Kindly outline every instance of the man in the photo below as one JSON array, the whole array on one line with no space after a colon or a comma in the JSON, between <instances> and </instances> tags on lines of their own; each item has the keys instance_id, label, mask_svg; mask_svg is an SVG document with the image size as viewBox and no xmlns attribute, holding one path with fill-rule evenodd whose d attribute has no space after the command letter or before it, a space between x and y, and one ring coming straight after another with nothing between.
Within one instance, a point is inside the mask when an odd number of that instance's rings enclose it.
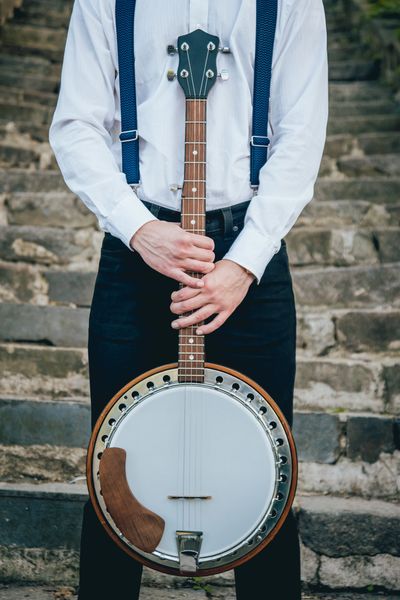
<instances>
[{"instance_id":1,"label":"man","mask_svg":"<svg viewBox=\"0 0 400 600\"><path fill-rule=\"evenodd\" d=\"M255 196L249 182L249 141L251 126L256 13L256 0L170 0L137 0L135 19L135 56L141 183L133 190L121 170L119 85L115 22L115 0L76 0L68 33L59 99L50 132L50 141L67 184L96 215L105 233L90 315L88 344L93 426L105 404L126 383L147 369L176 360L177 328L198 323L197 335L206 335L207 360L229 366L248 375L267 390L292 424L295 365L295 304L284 238L305 206L311 200L323 150L328 112L326 30L322 0L279 0L273 57L269 130L271 141L268 160L260 173L260 184ZM177 82L167 79L167 70L177 68L177 57L167 54L166 46L197 27L217 36L232 52L218 55L218 68L230 71L228 81L218 80L208 100L207 157L207 216L205 237L189 233L179 227L180 189L183 180L184 96ZM138 599L142 567L115 545L102 528L89 502L85 506L81 543L79 600ZM300 599L300 566L298 536L292 512L277 536L261 553L234 571L238 600L258 598L292 600ZM190 272L203 274L201 279L191 276Z\"/></svg>"}]
</instances>

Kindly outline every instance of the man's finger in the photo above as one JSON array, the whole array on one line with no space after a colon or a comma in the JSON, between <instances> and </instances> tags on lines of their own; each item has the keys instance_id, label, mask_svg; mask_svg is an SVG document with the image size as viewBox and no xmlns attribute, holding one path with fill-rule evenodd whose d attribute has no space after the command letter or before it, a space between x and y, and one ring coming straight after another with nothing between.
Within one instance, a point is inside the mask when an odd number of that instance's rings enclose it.
<instances>
[{"instance_id":1,"label":"man's finger","mask_svg":"<svg viewBox=\"0 0 400 600\"><path fill-rule=\"evenodd\" d=\"M188 287L184 287L171 293L171 300L174 302L179 302L193 297L200 293L200 290L195 288Z\"/></svg>"},{"instance_id":2,"label":"man's finger","mask_svg":"<svg viewBox=\"0 0 400 600\"><path fill-rule=\"evenodd\" d=\"M189 299L178 302L172 302L170 306L171 312L178 314L183 314L192 310L195 310L208 303L206 295L198 293L196 296Z\"/></svg>"},{"instance_id":3,"label":"man's finger","mask_svg":"<svg viewBox=\"0 0 400 600\"><path fill-rule=\"evenodd\" d=\"M177 269L171 272L171 278L172 278L186 286L197 289L204 287L204 283L201 279L191 276L183 270Z\"/></svg>"},{"instance_id":4,"label":"man's finger","mask_svg":"<svg viewBox=\"0 0 400 600\"><path fill-rule=\"evenodd\" d=\"M192 243L196 246L202 248L208 249L213 251L215 246L214 241L213 239L205 235L196 234L188 232L190 233Z\"/></svg>"},{"instance_id":5,"label":"man's finger","mask_svg":"<svg viewBox=\"0 0 400 600\"><path fill-rule=\"evenodd\" d=\"M206 324L201 325L196 331L196 335L203 335L211 333L219 328L227 319L229 315L224 311L220 312L213 320Z\"/></svg>"},{"instance_id":6,"label":"man's finger","mask_svg":"<svg viewBox=\"0 0 400 600\"><path fill-rule=\"evenodd\" d=\"M197 324L206 319L216 312L216 308L213 304L209 304L199 309L190 315L182 317L180 317L176 320L172 321L171 326L176 329L193 325Z\"/></svg>"}]
</instances>

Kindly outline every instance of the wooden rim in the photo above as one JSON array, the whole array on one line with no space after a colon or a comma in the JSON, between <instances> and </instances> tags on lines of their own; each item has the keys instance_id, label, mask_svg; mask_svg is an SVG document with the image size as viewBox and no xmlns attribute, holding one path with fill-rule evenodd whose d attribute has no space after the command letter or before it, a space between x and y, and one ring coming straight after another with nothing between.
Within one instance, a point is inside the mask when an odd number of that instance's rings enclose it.
<instances>
[{"instance_id":1,"label":"wooden rim","mask_svg":"<svg viewBox=\"0 0 400 600\"><path fill-rule=\"evenodd\" d=\"M296 448L292 432L286 419L278 405L264 389L249 377L234 369L213 363L206 362L204 367L221 371L243 380L255 389L263 397L268 401L280 419L286 434L289 444L292 462L292 474L289 493L286 505L275 526L262 542L244 556L221 567L216 567L209 569L200 569L195 576L207 576L221 573L235 568L248 561L264 549L275 537L280 530L291 508L296 493L298 472L298 464ZM169 363L145 372L129 382L115 394L107 404L99 416L93 429L88 446L86 464L86 477L90 500L100 522L108 534L118 546L130 556L145 566L157 571L177 576L189 577L187 574L182 574L174 568L166 567L148 560L121 541L107 521L98 503L92 479L92 459L97 435L106 415L117 400L129 389L147 377L165 370L177 368L179 363Z\"/></svg>"}]
</instances>

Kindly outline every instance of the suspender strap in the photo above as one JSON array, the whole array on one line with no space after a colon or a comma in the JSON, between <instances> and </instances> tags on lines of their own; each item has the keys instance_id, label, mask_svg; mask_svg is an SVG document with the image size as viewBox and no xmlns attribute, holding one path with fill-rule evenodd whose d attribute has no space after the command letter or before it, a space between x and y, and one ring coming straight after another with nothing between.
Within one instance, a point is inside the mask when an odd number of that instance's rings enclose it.
<instances>
[{"instance_id":1,"label":"suspender strap","mask_svg":"<svg viewBox=\"0 0 400 600\"><path fill-rule=\"evenodd\" d=\"M259 183L259 174L260 170L267 160L267 148L269 144L268 134L268 114L273 50L277 13L277 0L257 0L256 19L256 38L254 76L252 136L250 142L250 182L253 187L257 187ZM128 184L136 184L140 182L139 159L139 142L138 135L134 56L134 17L136 0L116 0L116 21L120 86L121 122L122 170L126 175Z\"/></svg>"},{"instance_id":2,"label":"suspender strap","mask_svg":"<svg viewBox=\"0 0 400 600\"><path fill-rule=\"evenodd\" d=\"M140 182L139 161L139 144L137 124L137 111L134 56L134 17L136 0L116 0L116 22L120 86L121 122L121 132L120 136L122 155L122 169L129 184L136 184Z\"/></svg>"},{"instance_id":3,"label":"suspender strap","mask_svg":"<svg viewBox=\"0 0 400 600\"><path fill-rule=\"evenodd\" d=\"M250 182L252 187L257 187L259 183L259 173L267 159L267 148L270 141L267 136L268 132L268 116L272 63L272 58L277 16L277 0L257 0L256 17L256 40L254 74L253 107L252 136L250 142Z\"/></svg>"}]
</instances>

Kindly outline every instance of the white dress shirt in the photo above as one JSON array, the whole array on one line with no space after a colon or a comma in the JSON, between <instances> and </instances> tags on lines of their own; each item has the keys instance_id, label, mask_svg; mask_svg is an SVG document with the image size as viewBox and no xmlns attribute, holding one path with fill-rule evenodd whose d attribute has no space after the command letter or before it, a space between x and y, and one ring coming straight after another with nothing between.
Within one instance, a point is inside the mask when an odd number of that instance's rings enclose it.
<instances>
[{"instance_id":1,"label":"white dress shirt","mask_svg":"<svg viewBox=\"0 0 400 600\"><path fill-rule=\"evenodd\" d=\"M183 184L185 96L177 80L168 81L167 69L177 70L178 56L167 55L167 44L176 45L177 37L199 27L220 38L221 45L230 47L231 54L219 54L217 59L218 72L225 68L229 73L229 80L218 79L209 95L207 113L207 210L229 206L251 199L243 228L224 257L240 264L255 274L259 283L264 270L304 207L312 198L325 140L328 109L328 83L325 15L322 0L278 0L278 13L273 55L270 103L268 160L261 171L258 193L254 196L249 179L256 14L256 0L137 0L135 19L135 56L141 185L135 192L129 185L121 169L119 85L115 21L115 0L75 0L66 45L59 98L50 131L50 141L66 183L96 215L101 229L121 239L127 246L134 233L145 223L155 218L140 200L145 200L180 211L181 190L174 191L170 186Z\"/></svg>"}]
</instances>

